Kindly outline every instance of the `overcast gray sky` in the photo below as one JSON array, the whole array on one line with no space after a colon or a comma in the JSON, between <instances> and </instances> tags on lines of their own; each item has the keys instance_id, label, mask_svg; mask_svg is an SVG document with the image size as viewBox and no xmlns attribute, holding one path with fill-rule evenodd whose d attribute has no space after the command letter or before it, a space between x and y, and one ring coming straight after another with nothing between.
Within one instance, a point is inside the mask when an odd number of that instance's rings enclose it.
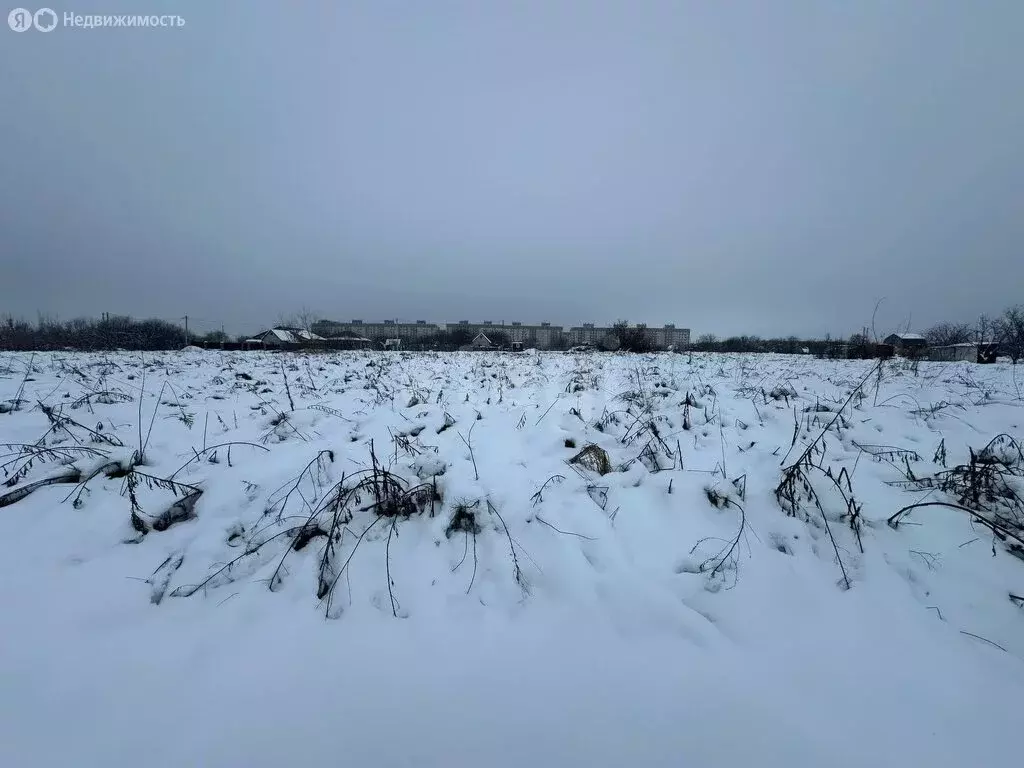
<instances>
[{"instance_id":1,"label":"overcast gray sky","mask_svg":"<svg viewBox=\"0 0 1024 768\"><path fill-rule=\"evenodd\" d=\"M1024 297L1024 1L902 0L723 2L472 0L325 2L52 0L50 8L79 14L178 13L187 21L183 28L0 31L0 310L34 319L38 310L67 319L104 312L173 318L187 314L235 332L252 331L304 306L329 318L475 320L675 322L698 333L847 334L869 321L876 300L885 297L878 330L997 312Z\"/></svg>"}]
</instances>

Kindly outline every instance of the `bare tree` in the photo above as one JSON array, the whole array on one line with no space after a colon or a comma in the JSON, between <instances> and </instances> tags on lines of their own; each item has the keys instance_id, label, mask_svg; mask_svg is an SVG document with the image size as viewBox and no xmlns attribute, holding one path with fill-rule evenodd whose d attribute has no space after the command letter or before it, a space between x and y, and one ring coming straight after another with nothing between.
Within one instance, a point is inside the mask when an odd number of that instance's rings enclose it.
<instances>
[{"instance_id":1,"label":"bare tree","mask_svg":"<svg viewBox=\"0 0 1024 768\"><path fill-rule=\"evenodd\" d=\"M1007 309L995 322L995 338L1000 350L1009 356L1015 365L1024 354L1024 306L1019 305Z\"/></svg>"},{"instance_id":2,"label":"bare tree","mask_svg":"<svg viewBox=\"0 0 1024 768\"><path fill-rule=\"evenodd\" d=\"M871 342L867 327L860 333L851 334L848 343L849 348L848 351L851 358L868 359L875 356L875 347Z\"/></svg>"},{"instance_id":3,"label":"bare tree","mask_svg":"<svg viewBox=\"0 0 1024 768\"><path fill-rule=\"evenodd\" d=\"M699 351L714 351L718 348L719 342L718 337L708 332L697 337L696 342L692 345L692 349Z\"/></svg>"},{"instance_id":4,"label":"bare tree","mask_svg":"<svg viewBox=\"0 0 1024 768\"><path fill-rule=\"evenodd\" d=\"M970 342L974 334L973 330L968 323L953 323L943 322L935 325L926 331L925 336L931 346L940 346L965 343Z\"/></svg>"},{"instance_id":5,"label":"bare tree","mask_svg":"<svg viewBox=\"0 0 1024 768\"><path fill-rule=\"evenodd\" d=\"M974 339L978 344L989 343L993 343L995 339L996 329L996 321L986 314L980 315L974 330Z\"/></svg>"},{"instance_id":6,"label":"bare tree","mask_svg":"<svg viewBox=\"0 0 1024 768\"><path fill-rule=\"evenodd\" d=\"M303 306L301 310L295 315L297 327L308 332L312 332L312 326L321 319L318 314Z\"/></svg>"},{"instance_id":7,"label":"bare tree","mask_svg":"<svg viewBox=\"0 0 1024 768\"><path fill-rule=\"evenodd\" d=\"M626 320L617 320L613 326L612 332L617 338L621 349L633 352L647 352L654 348L653 342L644 326L630 326Z\"/></svg>"},{"instance_id":8,"label":"bare tree","mask_svg":"<svg viewBox=\"0 0 1024 768\"><path fill-rule=\"evenodd\" d=\"M876 319L880 306L885 302L885 296L876 301L871 320L871 333L870 340L877 345L882 340L876 329Z\"/></svg>"}]
</instances>

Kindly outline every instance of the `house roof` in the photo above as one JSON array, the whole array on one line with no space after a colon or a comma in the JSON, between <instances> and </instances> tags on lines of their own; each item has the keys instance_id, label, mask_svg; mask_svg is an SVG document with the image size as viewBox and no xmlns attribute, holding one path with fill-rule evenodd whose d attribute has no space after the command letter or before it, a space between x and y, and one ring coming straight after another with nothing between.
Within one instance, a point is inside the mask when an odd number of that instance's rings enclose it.
<instances>
[{"instance_id":1,"label":"house roof","mask_svg":"<svg viewBox=\"0 0 1024 768\"><path fill-rule=\"evenodd\" d=\"M898 333L892 335L897 337L903 341L923 341L926 339L923 335L915 333Z\"/></svg>"},{"instance_id":2,"label":"house roof","mask_svg":"<svg viewBox=\"0 0 1024 768\"><path fill-rule=\"evenodd\" d=\"M493 346L493 342L482 332L481 332L476 335L472 341L473 345L481 341Z\"/></svg>"},{"instance_id":3,"label":"house roof","mask_svg":"<svg viewBox=\"0 0 1024 768\"><path fill-rule=\"evenodd\" d=\"M270 335L275 337L281 341L287 343L296 343L300 340L290 330L286 329L274 328L263 334L264 337Z\"/></svg>"},{"instance_id":4,"label":"house roof","mask_svg":"<svg viewBox=\"0 0 1024 768\"><path fill-rule=\"evenodd\" d=\"M306 330L296 328L276 327L257 335L252 341L261 341L269 335L272 335L283 343L288 343L297 344L303 341L317 341L324 340L324 337L318 335Z\"/></svg>"}]
</instances>

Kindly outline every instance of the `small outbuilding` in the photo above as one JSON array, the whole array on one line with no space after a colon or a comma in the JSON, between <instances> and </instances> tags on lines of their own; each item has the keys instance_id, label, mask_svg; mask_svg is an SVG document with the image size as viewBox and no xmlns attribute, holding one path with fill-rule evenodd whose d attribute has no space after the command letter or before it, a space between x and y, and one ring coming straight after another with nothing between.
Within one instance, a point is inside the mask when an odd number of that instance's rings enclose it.
<instances>
[{"instance_id":1,"label":"small outbuilding","mask_svg":"<svg viewBox=\"0 0 1024 768\"><path fill-rule=\"evenodd\" d=\"M929 360L937 361L952 362L958 361L977 362L979 353L978 344L974 343L958 343L955 344L931 347L928 353Z\"/></svg>"},{"instance_id":2,"label":"small outbuilding","mask_svg":"<svg viewBox=\"0 0 1024 768\"><path fill-rule=\"evenodd\" d=\"M366 349L372 346L372 340L355 334L342 334L335 336L329 337L325 339L324 346L329 349L342 350Z\"/></svg>"},{"instance_id":3,"label":"small outbuilding","mask_svg":"<svg viewBox=\"0 0 1024 768\"><path fill-rule=\"evenodd\" d=\"M997 352L995 344L987 343L968 342L929 348L929 359L935 361L953 362L958 361L977 363L991 363L995 362Z\"/></svg>"},{"instance_id":4,"label":"small outbuilding","mask_svg":"<svg viewBox=\"0 0 1024 768\"><path fill-rule=\"evenodd\" d=\"M915 333L895 333L886 337L883 343L892 346L896 354L905 357L922 357L926 351L928 346L926 338L923 335Z\"/></svg>"}]
</instances>

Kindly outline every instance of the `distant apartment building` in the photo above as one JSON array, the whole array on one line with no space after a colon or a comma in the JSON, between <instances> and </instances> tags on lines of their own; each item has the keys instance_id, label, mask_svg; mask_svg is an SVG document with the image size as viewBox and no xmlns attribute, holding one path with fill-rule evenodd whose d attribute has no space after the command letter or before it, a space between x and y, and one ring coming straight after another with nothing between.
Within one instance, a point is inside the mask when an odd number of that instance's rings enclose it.
<instances>
[{"instance_id":1,"label":"distant apartment building","mask_svg":"<svg viewBox=\"0 0 1024 768\"><path fill-rule=\"evenodd\" d=\"M489 337L505 338L510 343L517 342L522 343L524 347L534 347L540 349L548 349L560 346L563 342L563 328L547 322L542 322L538 324L526 324L516 321L507 324L503 323L497 324L492 321L485 321L478 323L473 323L464 320L448 326L449 330L456 329L462 329L473 335L483 333Z\"/></svg>"},{"instance_id":2,"label":"distant apartment building","mask_svg":"<svg viewBox=\"0 0 1024 768\"><path fill-rule=\"evenodd\" d=\"M545 349L561 345L563 341L564 332L562 326L554 326L547 322L542 322L538 324L525 324L514 322L509 326L503 328L508 336L510 342L521 342L524 346Z\"/></svg>"},{"instance_id":3,"label":"distant apartment building","mask_svg":"<svg viewBox=\"0 0 1024 768\"><path fill-rule=\"evenodd\" d=\"M372 341L382 343L388 339L400 339L405 346L441 333L438 325L419 320L411 323L386 320L379 322L365 322L360 319L354 319L348 323L333 321L319 321L313 325L313 329L320 335L328 338L343 335L355 335L370 339Z\"/></svg>"},{"instance_id":4,"label":"distant apartment building","mask_svg":"<svg viewBox=\"0 0 1024 768\"><path fill-rule=\"evenodd\" d=\"M690 328L678 328L673 324L666 324L659 328L650 328L646 324L638 323L635 328L642 330L653 346L659 349L666 349L670 348L681 349L688 348L690 341ZM616 336L616 329L612 326L597 326L593 323L585 323L570 328L566 334L569 345L583 345L605 346L608 339Z\"/></svg>"},{"instance_id":5,"label":"distant apartment building","mask_svg":"<svg viewBox=\"0 0 1024 768\"><path fill-rule=\"evenodd\" d=\"M592 345L597 346L603 343L606 337L614 331L612 327L597 326L593 323L584 323L580 326L571 327L567 334L569 344L573 346L584 345Z\"/></svg>"},{"instance_id":6,"label":"distant apartment building","mask_svg":"<svg viewBox=\"0 0 1024 768\"><path fill-rule=\"evenodd\" d=\"M686 328L678 328L673 324L666 324L660 328L648 329L648 334L652 339L655 345L661 349L667 349L671 347L677 349L684 349L689 347L690 341L690 329Z\"/></svg>"},{"instance_id":7,"label":"distant apartment building","mask_svg":"<svg viewBox=\"0 0 1024 768\"><path fill-rule=\"evenodd\" d=\"M613 326L597 326L593 322L567 328L547 322L533 324L516 321L496 323L490 320L475 322L462 320L442 326L421 320L411 323L388 320L380 322L365 322L358 318L347 323L323 320L314 324L311 329L322 337L359 336L382 344L388 339L401 339L403 347L414 347L420 342L445 332L462 331L472 338L482 333L492 340L499 339L508 343L521 343L525 348L549 349L580 345L607 346L610 339L616 335ZM656 328L638 324L656 348L665 349L669 348L684 349L690 344L690 330L669 324Z\"/></svg>"}]
</instances>

